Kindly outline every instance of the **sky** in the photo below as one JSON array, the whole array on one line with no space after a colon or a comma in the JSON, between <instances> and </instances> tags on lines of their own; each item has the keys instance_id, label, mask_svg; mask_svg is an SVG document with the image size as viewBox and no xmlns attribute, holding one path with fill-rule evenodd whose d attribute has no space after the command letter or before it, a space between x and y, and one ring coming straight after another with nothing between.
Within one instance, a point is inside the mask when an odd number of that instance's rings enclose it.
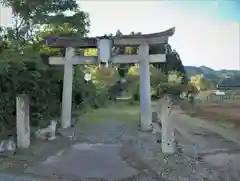
<instances>
[{"instance_id":1,"label":"sky","mask_svg":"<svg viewBox=\"0 0 240 181\"><path fill-rule=\"evenodd\" d=\"M216 69L240 69L240 13L236 14L239 9L240 11L240 3L234 0L224 0L180 1L156 1L139 1L129 1L125 0L119 1L109 1L97 1L90 0L86 1L78 1L81 9L89 13L91 24L89 36L100 36L106 33L115 33L119 28L123 34L128 34L133 31L135 32L150 33L163 31L172 27L176 28L175 34L170 38L169 42L174 49L179 53L184 65L188 65L199 66L204 65ZM0 8L0 24L11 24L11 10L4 8Z\"/></svg>"}]
</instances>

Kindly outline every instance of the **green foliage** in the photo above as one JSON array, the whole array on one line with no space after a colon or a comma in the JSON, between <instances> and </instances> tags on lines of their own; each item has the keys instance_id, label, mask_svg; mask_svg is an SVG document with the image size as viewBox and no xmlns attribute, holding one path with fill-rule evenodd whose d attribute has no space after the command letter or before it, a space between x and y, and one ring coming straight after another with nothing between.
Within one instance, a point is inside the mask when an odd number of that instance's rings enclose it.
<instances>
[{"instance_id":1,"label":"green foliage","mask_svg":"<svg viewBox=\"0 0 240 181\"><path fill-rule=\"evenodd\" d=\"M194 84L189 81L187 86L185 90L185 91L187 94L188 96L189 93L193 94L197 94L199 92L196 86L194 85L196 84Z\"/></svg>"},{"instance_id":2,"label":"green foliage","mask_svg":"<svg viewBox=\"0 0 240 181\"><path fill-rule=\"evenodd\" d=\"M52 74L55 72L50 69L46 70L39 69L34 62L30 63L16 62L10 63L1 63L1 72L0 76L1 86L1 97L0 101L1 111L1 120L8 124L15 124L16 106L15 99L18 94L28 94L31 100L31 120L33 124L37 122L44 117L47 118L53 116L57 116L54 114L59 113L60 97L60 89L57 82L60 81ZM13 115L12 119L10 119L9 115ZM8 102L8 104L5 103Z\"/></svg>"},{"instance_id":3,"label":"green foliage","mask_svg":"<svg viewBox=\"0 0 240 181\"><path fill-rule=\"evenodd\" d=\"M150 70L151 75L150 79L152 88L156 88L159 84L161 82L167 82L167 75L160 69L156 69L158 68L151 67Z\"/></svg>"},{"instance_id":4,"label":"green foliage","mask_svg":"<svg viewBox=\"0 0 240 181\"><path fill-rule=\"evenodd\" d=\"M207 78L202 75L197 75L192 77L191 78L191 82L198 90L199 91L203 91L212 89L214 87L212 83Z\"/></svg>"},{"instance_id":5,"label":"green foliage","mask_svg":"<svg viewBox=\"0 0 240 181\"><path fill-rule=\"evenodd\" d=\"M111 66L107 67L104 66L100 67L93 65L94 66L89 66L87 67L87 71L91 73L92 77L92 81L99 91L100 90L104 90L106 91L114 84L119 80L120 80L120 78L117 71L114 67Z\"/></svg>"},{"instance_id":6,"label":"green foliage","mask_svg":"<svg viewBox=\"0 0 240 181\"><path fill-rule=\"evenodd\" d=\"M183 77L181 73L176 71L172 71L168 73L168 75L164 78L166 79L161 80L155 89L155 93L158 98L161 98L164 94L168 94L175 95L177 97L184 91L187 86L187 85L183 83L182 78L183 80Z\"/></svg>"},{"instance_id":7,"label":"green foliage","mask_svg":"<svg viewBox=\"0 0 240 181\"><path fill-rule=\"evenodd\" d=\"M13 10L13 14L14 22L13 27L0 27L0 109L1 113L0 120L0 130L5 126L15 125L16 119L16 96L19 94L27 94L30 99L31 124L38 125L45 124L44 120L54 117L59 117L60 115L62 93L63 75L63 66L48 66L48 56L61 56L65 53L63 49L54 49L44 46L41 42L45 36L84 36L88 33L89 23L88 14L80 10L76 0L12 0L0 0L0 4L9 7ZM96 85L91 81L86 83L83 78L85 68L76 66L74 73L73 88L73 108L83 109L87 106L96 107L102 106L106 99ZM64 13L67 11L69 16Z\"/></svg>"},{"instance_id":8,"label":"green foliage","mask_svg":"<svg viewBox=\"0 0 240 181\"><path fill-rule=\"evenodd\" d=\"M140 97L140 86L139 88L140 82L139 71L139 67L140 66L136 65L134 66L133 66L129 68L127 73L126 76L127 81L129 84L128 86L130 91L132 95L133 100L139 101Z\"/></svg>"},{"instance_id":9,"label":"green foliage","mask_svg":"<svg viewBox=\"0 0 240 181\"><path fill-rule=\"evenodd\" d=\"M13 27L8 29L8 35L7 39L12 41L15 40L19 45L19 47L23 46L25 43L38 41L36 34L39 34L44 26L51 27L51 29L55 29L59 28L60 30L67 25L71 31L69 32L70 34L74 32L75 35L81 36L85 36L89 32L89 28L90 24L88 14L85 12L80 10L76 1L76 0L23 0L0 0L0 4L5 6L11 8L13 13ZM54 32L53 30L49 32ZM68 15L65 13L68 12Z\"/></svg>"},{"instance_id":10,"label":"green foliage","mask_svg":"<svg viewBox=\"0 0 240 181\"><path fill-rule=\"evenodd\" d=\"M132 99L136 101L139 101L140 99L140 81L139 80L134 84L133 85L131 90L132 94Z\"/></svg>"},{"instance_id":11,"label":"green foliage","mask_svg":"<svg viewBox=\"0 0 240 181\"><path fill-rule=\"evenodd\" d=\"M237 85L240 80L238 77L238 79L234 78L239 75L239 71L237 70L214 70L208 67L204 66L197 67L193 66L185 66L185 69L189 78L193 76L199 75L203 74L206 78L214 84L214 86L221 83L225 78L226 77L230 77L234 79L234 84L236 84Z\"/></svg>"},{"instance_id":12,"label":"green foliage","mask_svg":"<svg viewBox=\"0 0 240 181\"><path fill-rule=\"evenodd\" d=\"M181 73L176 71L171 71L166 74L160 69L155 68L154 66L150 66L150 78L152 93L152 97L155 98L159 98L166 93L171 94L178 95L178 96L184 91L187 86L183 81L183 77ZM133 66L129 69L126 79L127 77L128 82L130 82L130 89L134 100L139 100L139 93L140 89L139 84L139 66L135 65L137 66Z\"/></svg>"},{"instance_id":13,"label":"green foliage","mask_svg":"<svg viewBox=\"0 0 240 181\"><path fill-rule=\"evenodd\" d=\"M166 53L166 62L162 63L154 63L153 66L158 69L159 69L166 74L169 72L175 71L181 73L183 78L182 80L186 83L187 82L187 78L185 69L182 63L180 56L176 50L172 50L171 46L169 44L165 44L163 48L163 45L159 44L154 47L154 52L152 53L159 53L159 51L162 53ZM163 49L165 50L162 50ZM162 52L163 51L165 52Z\"/></svg>"},{"instance_id":14,"label":"green foliage","mask_svg":"<svg viewBox=\"0 0 240 181\"><path fill-rule=\"evenodd\" d=\"M30 97L31 120L31 124L38 125L44 124L43 120L49 119L51 118L60 116L62 89L62 85L63 67L49 67L46 69L42 69L37 63L33 62L13 62L11 63L1 63L0 78L0 112L1 110L0 122L3 122L8 125L15 125L16 119L16 96L20 94L26 94ZM78 107L82 108L87 102L89 106L95 106L97 97L96 94L96 89L91 82L86 84L83 80L83 72L77 67L74 74L73 95L73 107L77 108Z\"/></svg>"}]
</instances>

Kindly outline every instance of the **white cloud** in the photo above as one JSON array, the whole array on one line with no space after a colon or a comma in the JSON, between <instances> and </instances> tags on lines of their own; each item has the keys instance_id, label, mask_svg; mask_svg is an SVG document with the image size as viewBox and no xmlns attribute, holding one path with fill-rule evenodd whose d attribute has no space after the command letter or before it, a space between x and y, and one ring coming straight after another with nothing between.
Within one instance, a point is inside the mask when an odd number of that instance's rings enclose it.
<instances>
[{"instance_id":1,"label":"white cloud","mask_svg":"<svg viewBox=\"0 0 240 181\"><path fill-rule=\"evenodd\" d=\"M11 9L9 8L5 8L0 5L0 24L6 26L11 26L12 24L12 18Z\"/></svg>"}]
</instances>

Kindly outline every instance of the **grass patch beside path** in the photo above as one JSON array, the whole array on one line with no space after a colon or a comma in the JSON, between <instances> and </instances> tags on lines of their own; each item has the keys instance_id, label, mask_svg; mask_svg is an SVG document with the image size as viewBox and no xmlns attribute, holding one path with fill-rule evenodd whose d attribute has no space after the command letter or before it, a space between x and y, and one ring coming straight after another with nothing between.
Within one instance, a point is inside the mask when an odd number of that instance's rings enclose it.
<instances>
[{"instance_id":1,"label":"grass patch beside path","mask_svg":"<svg viewBox=\"0 0 240 181\"><path fill-rule=\"evenodd\" d=\"M78 121L80 121L82 123L94 123L109 120L115 120L131 122L134 121L138 121L139 119L139 105L131 105L123 103L114 103L116 104L112 104L109 106L104 108L94 109L84 114L78 116Z\"/></svg>"}]
</instances>

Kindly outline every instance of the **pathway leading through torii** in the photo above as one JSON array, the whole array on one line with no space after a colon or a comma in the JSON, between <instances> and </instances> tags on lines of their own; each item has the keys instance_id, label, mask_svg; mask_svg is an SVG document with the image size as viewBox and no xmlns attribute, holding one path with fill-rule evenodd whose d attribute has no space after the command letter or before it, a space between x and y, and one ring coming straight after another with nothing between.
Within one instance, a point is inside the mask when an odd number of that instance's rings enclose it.
<instances>
[{"instance_id":1,"label":"pathway leading through torii","mask_svg":"<svg viewBox=\"0 0 240 181\"><path fill-rule=\"evenodd\" d=\"M55 65L64 65L64 79L63 86L62 103L61 124L62 128L66 128L70 127L71 123L72 94L73 72L73 65L80 64L96 64L102 62L106 62L114 64L139 63L140 65L140 110L141 128L143 131L147 131L151 129L152 117L151 100L150 77L149 67L149 63L165 62L166 58L165 54L157 54L149 55L149 48L151 45L162 44L164 45L168 43L169 37L173 35L175 31L175 27L170 29L159 33L130 36L132 35L124 35L120 37L109 38L107 37L83 38L81 39L74 37L49 37L45 39L45 42L48 46L58 48L66 48L65 57L50 57L50 64ZM139 53L136 55L118 55L112 56L112 50L113 46L139 46ZM75 48L98 48L98 56L75 56L74 52Z\"/></svg>"}]
</instances>

